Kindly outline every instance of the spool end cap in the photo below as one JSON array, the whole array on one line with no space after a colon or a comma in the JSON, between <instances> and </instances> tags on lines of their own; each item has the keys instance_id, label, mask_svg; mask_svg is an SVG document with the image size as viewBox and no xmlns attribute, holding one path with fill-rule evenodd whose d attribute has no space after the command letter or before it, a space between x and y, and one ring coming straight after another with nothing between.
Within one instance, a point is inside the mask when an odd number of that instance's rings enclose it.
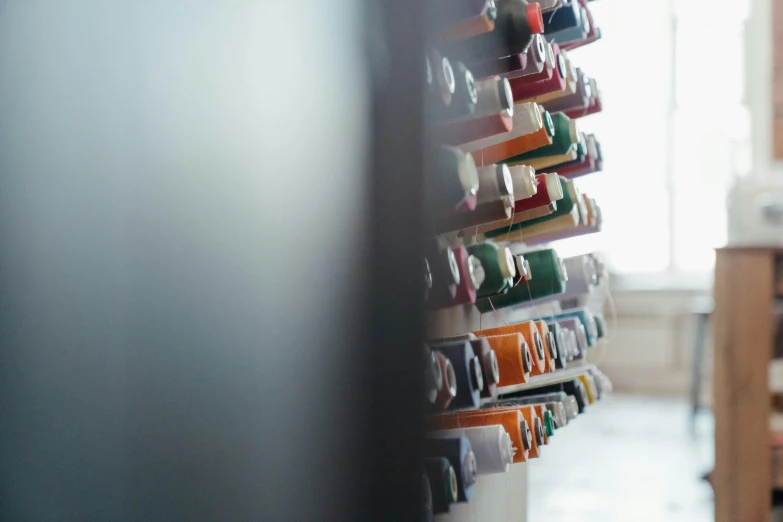
<instances>
[{"instance_id":1,"label":"spool end cap","mask_svg":"<svg viewBox=\"0 0 783 522\"><path fill-rule=\"evenodd\" d=\"M538 34L544 33L544 24L541 9L539 3L531 3L527 5L527 10L526 10L528 26L530 27L531 33Z\"/></svg>"}]
</instances>

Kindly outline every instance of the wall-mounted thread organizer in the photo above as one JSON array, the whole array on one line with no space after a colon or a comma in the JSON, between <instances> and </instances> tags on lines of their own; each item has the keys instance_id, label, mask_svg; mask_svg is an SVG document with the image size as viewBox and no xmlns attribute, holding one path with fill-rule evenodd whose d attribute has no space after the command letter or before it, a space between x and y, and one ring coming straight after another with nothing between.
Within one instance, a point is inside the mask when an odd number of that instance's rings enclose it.
<instances>
[{"instance_id":1,"label":"wall-mounted thread organizer","mask_svg":"<svg viewBox=\"0 0 783 522\"><path fill-rule=\"evenodd\" d=\"M611 392L611 382L587 358L591 350L607 340L607 327L600 308L563 307L607 284L607 273L598 254L564 257L548 242L600 232L603 219L598 202L580 190L580 178L603 170L603 157L598 137L583 132L580 119L601 112L603 105L597 81L579 66L579 47L601 38L587 0L525 0L463 1L431 0L434 31L426 57L427 114L433 166L427 174L426 199L435 237L427 237L428 327L425 356L428 415L423 474L431 487L431 514L438 520L526 520L525 461L546 457L548 444L556 444L557 434ZM498 503L498 496L513 490L517 494Z\"/></svg>"}]
</instances>

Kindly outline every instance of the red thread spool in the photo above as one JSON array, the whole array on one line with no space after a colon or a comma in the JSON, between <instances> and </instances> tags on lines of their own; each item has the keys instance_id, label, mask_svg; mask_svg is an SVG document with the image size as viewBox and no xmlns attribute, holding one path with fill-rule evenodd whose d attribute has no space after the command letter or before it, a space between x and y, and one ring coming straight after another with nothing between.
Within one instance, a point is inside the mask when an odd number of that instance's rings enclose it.
<instances>
[{"instance_id":1,"label":"red thread spool","mask_svg":"<svg viewBox=\"0 0 783 522\"><path fill-rule=\"evenodd\" d=\"M547 178L546 174L540 174L536 176L537 188L537 193L529 198L521 199L516 201L514 211L517 212L521 212L547 206L556 200L550 192L546 181Z\"/></svg>"},{"instance_id":2,"label":"red thread spool","mask_svg":"<svg viewBox=\"0 0 783 522\"><path fill-rule=\"evenodd\" d=\"M475 303L476 297L476 292L482 281L478 281L476 271L481 262L469 254L466 248L462 247L453 248L458 263L460 274L460 283L457 287L455 297L447 306L452 306L471 303Z\"/></svg>"},{"instance_id":3,"label":"red thread spool","mask_svg":"<svg viewBox=\"0 0 783 522\"><path fill-rule=\"evenodd\" d=\"M551 76L551 78L530 83L525 81L527 77L516 79L512 82L512 93L516 103L521 103L532 98L555 92L564 90L567 82L566 77L566 67L564 59L558 54L556 71Z\"/></svg>"},{"instance_id":4,"label":"red thread spool","mask_svg":"<svg viewBox=\"0 0 783 522\"><path fill-rule=\"evenodd\" d=\"M533 74L525 75L521 77L510 79L512 88L516 86L520 86L528 84L551 79L556 70L561 70L565 77L566 71L564 59L561 58L560 48L557 44L553 43L551 45L554 62L554 66L551 67L545 62L541 70ZM562 59L562 66L559 65Z\"/></svg>"},{"instance_id":5,"label":"red thread spool","mask_svg":"<svg viewBox=\"0 0 783 522\"><path fill-rule=\"evenodd\" d=\"M504 196L496 200L476 205L475 209L470 212L459 212L436 218L434 223L435 231L440 234L457 231L477 226L495 221L510 219L514 205L509 196Z\"/></svg>"},{"instance_id":6,"label":"red thread spool","mask_svg":"<svg viewBox=\"0 0 783 522\"><path fill-rule=\"evenodd\" d=\"M500 113L484 117L472 119L465 121L454 121L440 127L439 134L440 140L446 144L456 146L510 131L513 126L513 119L507 110Z\"/></svg>"}]
</instances>

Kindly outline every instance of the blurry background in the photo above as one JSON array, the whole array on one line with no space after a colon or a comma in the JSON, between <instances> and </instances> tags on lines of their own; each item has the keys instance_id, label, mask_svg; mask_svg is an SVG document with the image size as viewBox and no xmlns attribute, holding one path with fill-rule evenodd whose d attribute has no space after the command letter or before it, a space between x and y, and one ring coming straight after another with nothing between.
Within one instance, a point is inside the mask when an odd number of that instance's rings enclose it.
<instances>
[{"instance_id":1,"label":"blurry background","mask_svg":"<svg viewBox=\"0 0 783 522\"><path fill-rule=\"evenodd\" d=\"M712 470L714 455L712 404L712 298L716 248L728 241L732 187L737 183L771 180L782 170L772 159L773 0L604 0L590 4L596 20L600 20L603 39L571 54L596 76L606 101L602 117L584 119L583 128L600 134L606 158L603 174L583 179L584 189L599 198L607 220L599 237L572 239L556 246L565 255L585 253L598 241L613 275L610 289L616 317L607 309L613 339L598 357L602 368L612 379L617 393L614 402L602 405L595 415L568 433L552 452L569 471L565 478L534 462L530 476L531 520L584 521L636 520L647 521L714 521L713 490L703 477ZM563 502L562 484L574 502Z\"/></svg>"}]
</instances>

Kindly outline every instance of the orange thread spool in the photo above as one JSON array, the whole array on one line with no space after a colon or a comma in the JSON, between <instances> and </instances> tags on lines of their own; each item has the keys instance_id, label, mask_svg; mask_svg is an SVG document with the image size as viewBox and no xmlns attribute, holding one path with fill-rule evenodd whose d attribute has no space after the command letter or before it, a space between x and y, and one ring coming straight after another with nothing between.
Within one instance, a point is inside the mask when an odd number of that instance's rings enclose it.
<instances>
[{"instance_id":1,"label":"orange thread spool","mask_svg":"<svg viewBox=\"0 0 783 522\"><path fill-rule=\"evenodd\" d=\"M494 425L502 425L509 434L515 451L513 458L513 463L524 462L529 458L522 440L521 424L524 419L523 413L518 408L506 408L504 409L493 409L455 412L438 414L430 418L427 428L431 431L436 430L443 430Z\"/></svg>"},{"instance_id":2,"label":"orange thread spool","mask_svg":"<svg viewBox=\"0 0 783 522\"><path fill-rule=\"evenodd\" d=\"M477 337L485 337L515 333L521 333L532 351L533 359L535 363L530 373L531 376L547 373L544 344L537 326L534 321L527 321L506 326L481 330L474 332Z\"/></svg>"},{"instance_id":3,"label":"orange thread spool","mask_svg":"<svg viewBox=\"0 0 783 522\"><path fill-rule=\"evenodd\" d=\"M552 344L552 340L549 335L550 331L545 321L541 320L536 322L538 329L544 345L545 358L546 360L547 373L554 372L556 368L555 363L555 359L552 355L552 351L554 348Z\"/></svg>"},{"instance_id":4,"label":"orange thread spool","mask_svg":"<svg viewBox=\"0 0 783 522\"><path fill-rule=\"evenodd\" d=\"M440 39L442 43L451 43L456 41L463 40L485 33L493 31L495 27L494 21L489 19L486 12L480 15L471 17L463 20L455 24L445 27L440 34Z\"/></svg>"},{"instance_id":5,"label":"orange thread spool","mask_svg":"<svg viewBox=\"0 0 783 522\"><path fill-rule=\"evenodd\" d=\"M524 356L527 352L528 361L532 364L532 360L529 347L520 333L514 333L505 335L491 336L486 338L493 350L495 351L500 371L500 379L498 383L499 387L525 383L528 381L530 373L525 370Z\"/></svg>"},{"instance_id":6,"label":"orange thread spool","mask_svg":"<svg viewBox=\"0 0 783 522\"><path fill-rule=\"evenodd\" d=\"M546 126L530 134L523 135L513 139L472 152L474 159L477 163L483 160L485 164L496 163L506 159L526 153L544 146L552 144L553 139L547 132Z\"/></svg>"},{"instance_id":7,"label":"orange thread spool","mask_svg":"<svg viewBox=\"0 0 783 522\"><path fill-rule=\"evenodd\" d=\"M539 446L539 442L543 442L545 434L545 431L543 427L543 419L538 416L533 406L522 406L518 408L527 422L533 432L532 443L528 458L539 458L541 449Z\"/></svg>"}]
</instances>

